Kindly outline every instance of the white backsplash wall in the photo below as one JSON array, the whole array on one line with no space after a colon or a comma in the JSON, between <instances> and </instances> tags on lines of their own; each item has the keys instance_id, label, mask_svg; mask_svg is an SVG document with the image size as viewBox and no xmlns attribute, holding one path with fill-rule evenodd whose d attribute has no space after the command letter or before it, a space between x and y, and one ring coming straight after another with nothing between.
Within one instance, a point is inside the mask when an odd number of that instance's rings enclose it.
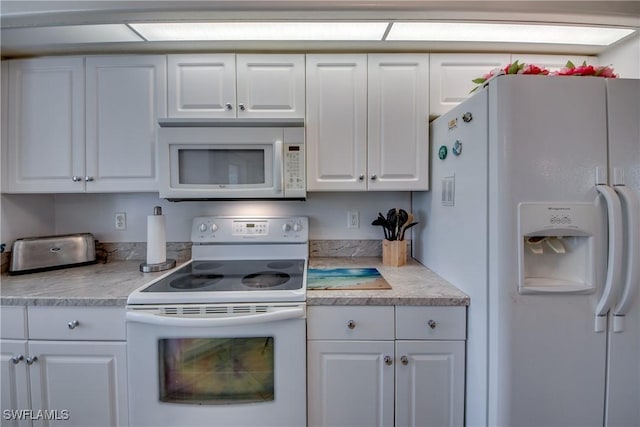
<instances>
[{"instance_id":1,"label":"white backsplash wall","mask_svg":"<svg viewBox=\"0 0 640 427\"><path fill-rule=\"evenodd\" d=\"M166 219L166 233L168 242L185 242L190 241L191 218L202 215L297 215L308 216L310 220L310 239L344 239L348 240L373 239L383 239L383 233L380 227L370 226L380 211L386 215L387 210L394 207L410 210L411 197L409 192L332 192L328 193L309 193L305 202L297 201L260 201L182 202L173 203L159 198L156 193L131 194L58 194L54 196L54 234L62 234L80 232L92 232L100 242L146 242L146 226L147 216L153 214L153 206L161 206ZM115 230L115 215L118 211L126 214L127 230ZM357 211L359 215L360 228L347 228L348 211Z\"/></svg>"},{"instance_id":2,"label":"white backsplash wall","mask_svg":"<svg viewBox=\"0 0 640 427\"><path fill-rule=\"evenodd\" d=\"M31 237L49 235L55 234L55 222L54 218L55 212L54 199L54 195L12 194L4 194L1 196L0 211L0 243L4 243L7 245L6 250L9 251L11 245L15 239L25 237Z\"/></svg>"}]
</instances>

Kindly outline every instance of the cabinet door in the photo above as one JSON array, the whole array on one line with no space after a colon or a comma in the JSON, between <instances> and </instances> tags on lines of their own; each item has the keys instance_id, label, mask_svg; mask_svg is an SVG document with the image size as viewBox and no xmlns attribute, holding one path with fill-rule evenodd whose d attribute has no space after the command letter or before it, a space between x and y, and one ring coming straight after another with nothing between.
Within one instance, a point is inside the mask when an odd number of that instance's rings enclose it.
<instances>
[{"instance_id":1,"label":"cabinet door","mask_svg":"<svg viewBox=\"0 0 640 427\"><path fill-rule=\"evenodd\" d=\"M392 363L394 346L393 341L308 341L308 426L313 427L362 427L393 426L394 420L394 374L393 365L388 365L385 361L385 357L389 357Z\"/></svg>"},{"instance_id":2,"label":"cabinet door","mask_svg":"<svg viewBox=\"0 0 640 427\"><path fill-rule=\"evenodd\" d=\"M465 350L464 341L396 341L396 426L429 427L462 426L464 421L464 388Z\"/></svg>"},{"instance_id":3,"label":"cabinet door","mask_svg":"<svg viewBox=\"0 0 640 427\"><path fill-rule=\"evenodd\" d=\"M245 54L236 56L238 117L247 118L305 118L305 56L301 54Z\"/></svg>"},{"instance_id":4,"label":"cabinet door","mask_svg":"<svg viewBox=\"0 0 640 427\"><path fill-rule=\"evenodd\" d=\"M7 173L8 179L7 188L9 192L84 192L84 182L80 180L72 180L73 176L84 177L85 100L84 59L77 57L53 57L9 61L9 107L8 122Z\"/></svg>"},{"instance_id":5,"label":"cabinet door","mask_svg":"<svg viewBox=\"0 0 640 427\"><path fill-rule=\"evenodd\" d=\"M168 117L203 118L236 118L236 77L235 54L186 54L184 55L168 55Z\"/></svg>"},{"instance_id":6,"label":"cabinet door","mask_svg":"<svg viewBox=\"0 0 640 427\"><path fill-rule=\"evenodd\" d=\"M31 404L29 398L29 394L26 358L27 358L27 349L26 340L0 340L0 353L1 407L3 411L2 417L2 426L13 427L30 425L29 420L19 420L19 412L14 416L5 412L13 410L17 411L31 409Z\"/></svg>"},{"instance_id":7,"label":"cabinet door","mask_svg":"<svg viewBox=\"0 0 640 427\"><path fill-rule=\"evenodd\" d=\"M158 118L166 116L166 60L165 56L147 55L138 56L90 57L86 58L87 76L87 134L86 138L87 160L87 191L102 192L145 191L158 191L158 181L156 161L156 138L158 126Z\"/></svg>"},{"instance_id":8,"label":"cabinet door","mask_svg":"<svg viewBox=\"0 0 640 427\"><path fill-rule=\"evenodd\" d=\"M319 54L307 56L307 116L306 120L307 172L307 191L338 190L366 190L366 177L367 117L367 56L350 54Z\"/></svg>"},{"instance_id":9,"label":"cabinet door","mask_svg":"<svg viewBox=\"0 0 640 427\"><path fill-rule=\"evenodd\" d=\"M368 57L368 190L428 190L428 146L429 58L427 54L375 54Z\"/></svg>"},{"instance_id":10,"label":"cabinet door","mask_svg":"<svg viewBox=\"0 0 640 427\"><path fill-rule=\"evenodd\" d=\"M128 422L126 355L126 344L122 342L79 342L29 341L29 354L38 358L30 367L30 376L33 410L68 410L68 420L63 421L65 426L89 427L94 426L126 426ZM60 417L64 417L64 413L59 413Z\"/></svg>"},{"instance_id":11,"label":"cabinet door","mask_svg":"<svg viewBox=\"0 0 640 427\"><path fill-rule=\"evenodd\" d=\"M496 68L501 68L510 63L511 58L510 54L430 54L430 115L435 116L440 116L469 97L471 90L477 85L471 81L481 76Z\"/></svg>"}]
</instances>

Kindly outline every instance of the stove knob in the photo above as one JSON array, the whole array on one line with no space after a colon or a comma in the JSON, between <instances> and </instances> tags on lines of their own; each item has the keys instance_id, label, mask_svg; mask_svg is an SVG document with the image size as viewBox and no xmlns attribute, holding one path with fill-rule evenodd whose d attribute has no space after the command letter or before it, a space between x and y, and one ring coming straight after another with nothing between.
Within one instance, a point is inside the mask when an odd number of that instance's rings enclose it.
<instances>
[{"instance_id":1,"label":"stove knob","mask_svg":"<svg viewBox=\"0 0 640 427\"><path fill-rule=\"evenodd\" d=\"M211 225L211 230L212 232L216 232L218 229L217 223L216 225L215 223Z\"/></svg>"},{"instance_id":2,"label":"stove knob","mask_svg":"<svg viewBox=\"0 0 640 427\"><path fill-rule=\"evenodd\" d=\"M282 229L284 232L288 232L290 231L292 227L291 228L291 223L285 223L284 225L283 223Z\"/></svg>"},{"instance_id":3,"label":"stove knob","mask_svg":"<svg viewBox=\"0 0 640 427\"><path fill-rule=\"evenodd\" d=\"M206 224L204 223L203 223L199 225L198 229L200 232L204 232L207 231L208 228Z\"/></svg>"},{"instance_id":4,"label":"stove knob","mask_svg":"<svg viewBox=\"0 0 640 427\"><path fill-rule=\"evenodd\" d=\"M293 227L293 230L296 232L300 232L302 229L302 224L300 223L295 223Z\"/></svg>"}]
</instances>

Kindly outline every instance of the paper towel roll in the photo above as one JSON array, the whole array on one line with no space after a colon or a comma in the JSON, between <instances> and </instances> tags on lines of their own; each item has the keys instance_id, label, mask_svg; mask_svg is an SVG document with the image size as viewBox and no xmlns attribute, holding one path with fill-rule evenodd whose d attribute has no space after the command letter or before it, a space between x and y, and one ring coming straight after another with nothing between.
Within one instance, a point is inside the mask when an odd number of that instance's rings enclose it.
<instances>
[{"instance_id":1,"label":"paper towel roll","mask_svg":"<svg viewBox=\"0 0 640 427\"><path fill-rule=\"evenodd\" d=\"M166 244L165 221L164 215L151 215L147 217L147 264L158 264L166 262Z\"/></svg>"}]
</instances>

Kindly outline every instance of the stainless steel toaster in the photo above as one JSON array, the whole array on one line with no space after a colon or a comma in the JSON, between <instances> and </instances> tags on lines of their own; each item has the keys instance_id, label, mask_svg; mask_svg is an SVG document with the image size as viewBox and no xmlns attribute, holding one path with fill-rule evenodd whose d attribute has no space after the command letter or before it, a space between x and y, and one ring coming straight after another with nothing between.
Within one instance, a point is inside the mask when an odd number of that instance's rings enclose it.
<instances>
[{"instance_id":1,"label":"stainless steel toaster","mask_svg":"<svg viewBox=\"0 0 640 427\"><path fill-rule=\"evenodd\" d=\"M9 270L9 274L22 274L91 264L96 262L95 240L91 233L78 233L65 235L37 237L18 239L13 243Z\"/></svg>"}]
</instances>

